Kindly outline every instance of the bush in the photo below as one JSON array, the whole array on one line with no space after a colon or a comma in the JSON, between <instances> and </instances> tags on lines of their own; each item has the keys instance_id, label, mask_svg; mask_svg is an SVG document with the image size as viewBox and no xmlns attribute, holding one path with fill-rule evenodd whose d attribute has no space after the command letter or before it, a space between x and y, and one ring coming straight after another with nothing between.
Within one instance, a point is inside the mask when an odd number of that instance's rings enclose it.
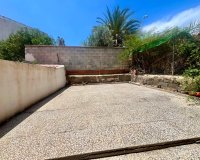
<instances>
[{"instance_id":1,"label":"bush","mask_svg":"<svg viewBox=\"0 0 200 160\"><path fill-rule=\"evenodd\" d=\"M197 76L193 78L189 77L185 77L182 83L182 88L183 90L188 92L189 91L196 92L200 92L200 75L198 76Z\"/></svg>"},{"instance_id":2,"label":"bush","mask_svg":"<svg viewBox=\"0 0 200 160\"><path fill-rule=\"evenodd\" d=\"M183 75L186 77L189 77L194 78L198 76L200 76L200 69L194 68L189 68L191 69L186 69Z\"/></svg>"},{"instance_id":3,"label":"bush","mask_svg":"<svg viewBox=\"0 0 200 160\"><path fill-rule=\"evenodd\" d=\"M11 34L8 39L4 41L0 41L0 58L2 59L16 61L23 61L25 57L25 45L52 45L54 44L54 40L46 34L36 29L29 29L25 28L21 30L14 34Z\"/></svg>"},{"instance_id":4,"label":"bush","mask_svg":"<svg viewBox=\"0 0 200 160\"><path fill-rule=\"evenodd\" d=\"M192 70L191 71L192 72L197 72L195 71L199 72L197 70L193 70L189 69L192 68L200 68L200 49L199 44L200 46L200 41L195 39L195 36L193 40L194 41L188 40L184 41L177 45L177 50L179 55L185 57L186 59L185 63L187 68L189 68L188 70ZM187 70L185 71L188 72Z\"/></svg>"},{"instance_id":5,"label":"bush","mask_svg":"<svg viewBox=\"0 0 200 160\"><path fill-rule=\"evenodd\" d=\"M96 26L98 27L94 27L94 28L91 35L88 38L84 43L84 46L88 46L99 47L97 46L101 47L100 46L104 47L108 47L113 45L112 34L108 27L104 26Z\"/></svg>"}]
</instances>

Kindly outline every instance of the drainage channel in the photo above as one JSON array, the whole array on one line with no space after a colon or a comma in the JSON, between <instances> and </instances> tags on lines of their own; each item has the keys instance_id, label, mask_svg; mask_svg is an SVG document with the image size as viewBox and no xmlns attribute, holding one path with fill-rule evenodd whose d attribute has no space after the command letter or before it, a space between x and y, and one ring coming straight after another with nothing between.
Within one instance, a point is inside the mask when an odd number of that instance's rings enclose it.
<instances>
[{"instance_id":1,"label":"drainage channel","mask_svg":"<svg viewBox=\"0 0 200 160\"><path fill-rule=\"evenodd\" d=\"M188 145L198 143L200 143L200 137L196 137L196 138L185 139L173 141L169 141L160 143L150 144L137 146L121 148L117 149L107 150L94 152L81 154L69 156L59 158L49 159L50 160L83 160L96 159L110 157L124 155L133 153L137 153L149 151L158 150L167 148L180 146L184 145Z\"/></svg>"}]
</instances>

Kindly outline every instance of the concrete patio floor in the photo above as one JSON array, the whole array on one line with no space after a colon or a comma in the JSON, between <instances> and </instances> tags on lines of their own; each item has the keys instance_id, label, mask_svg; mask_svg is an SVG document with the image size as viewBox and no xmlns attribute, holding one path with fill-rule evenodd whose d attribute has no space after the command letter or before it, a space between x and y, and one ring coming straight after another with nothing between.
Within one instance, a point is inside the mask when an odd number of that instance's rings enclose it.
<instances>
[{"instance_id":1,"label":"concrete patio floor","mask_svg":"<svg viewBox=\"0 0 200 160\"><path fill-rule=\"evenodd\" d=\"M190 104L185 96L179 95L145 87L126 83L121 83L117 84L102 84L96 85L74 86L62 90L51 96L11 119L6 123L0 126L0 159L43 159L63 157L78 154L140 145L157 143L161 142L177 140L196 137L200 137L200 106L194 104ZM196 144L155 151L147 152L109 158L110 159L147 159L152 156L158 156L160 158L168 156L173 159L175 154L180 150L184 153L194 153L192 159L200 157L200 145Z\"/></svg>"}]
</instances>

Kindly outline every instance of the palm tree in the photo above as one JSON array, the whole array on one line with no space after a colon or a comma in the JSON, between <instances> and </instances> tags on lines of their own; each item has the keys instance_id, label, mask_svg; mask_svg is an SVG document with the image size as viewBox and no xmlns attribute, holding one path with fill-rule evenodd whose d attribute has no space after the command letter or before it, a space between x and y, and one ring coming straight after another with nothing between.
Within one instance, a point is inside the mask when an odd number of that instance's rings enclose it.
<instances>
[{"instance_id":1,"label":"palm tree","mask_svg":"<svg viewBox=\"0 0 200 160\"><path fill-rule=\"evenodd\" d=\"M112 32L113 39L114 43L114 46L122 46L123 44L124 37L127 35L136 33L140 25L140 22L137 20L130 17L133 15L133 12L129 12L131 11L127 8L121 10L119 6L117 6L112 12L107 6L107 11L105 15L104 13L104 18L99 17L97 18L97 22L108 27Z\"/></svg>"}]
</instances>

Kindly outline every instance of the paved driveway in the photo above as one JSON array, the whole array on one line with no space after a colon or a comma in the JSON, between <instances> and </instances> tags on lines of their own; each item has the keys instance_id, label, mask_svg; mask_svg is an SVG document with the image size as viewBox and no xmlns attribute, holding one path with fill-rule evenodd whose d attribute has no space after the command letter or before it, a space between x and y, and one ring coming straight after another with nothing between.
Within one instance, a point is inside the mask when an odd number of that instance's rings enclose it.
<instances>
[{"instance_id":1,"label":"paved driveway","mask_svg":"<svg viewBox=\"0 0 200 160\"><path fill-rule=\"evenodd\" d=\"M15 117L5 124L0 127L0 159L40 159L60 157L88 152L105 150L131 146L156 143L200 136L200 106L189 105L186 97L166 92L126 83L120 84L107 84L76 86L72 86L43 101L32 107L28 110Z\"/></svg>"}]
</instances>

